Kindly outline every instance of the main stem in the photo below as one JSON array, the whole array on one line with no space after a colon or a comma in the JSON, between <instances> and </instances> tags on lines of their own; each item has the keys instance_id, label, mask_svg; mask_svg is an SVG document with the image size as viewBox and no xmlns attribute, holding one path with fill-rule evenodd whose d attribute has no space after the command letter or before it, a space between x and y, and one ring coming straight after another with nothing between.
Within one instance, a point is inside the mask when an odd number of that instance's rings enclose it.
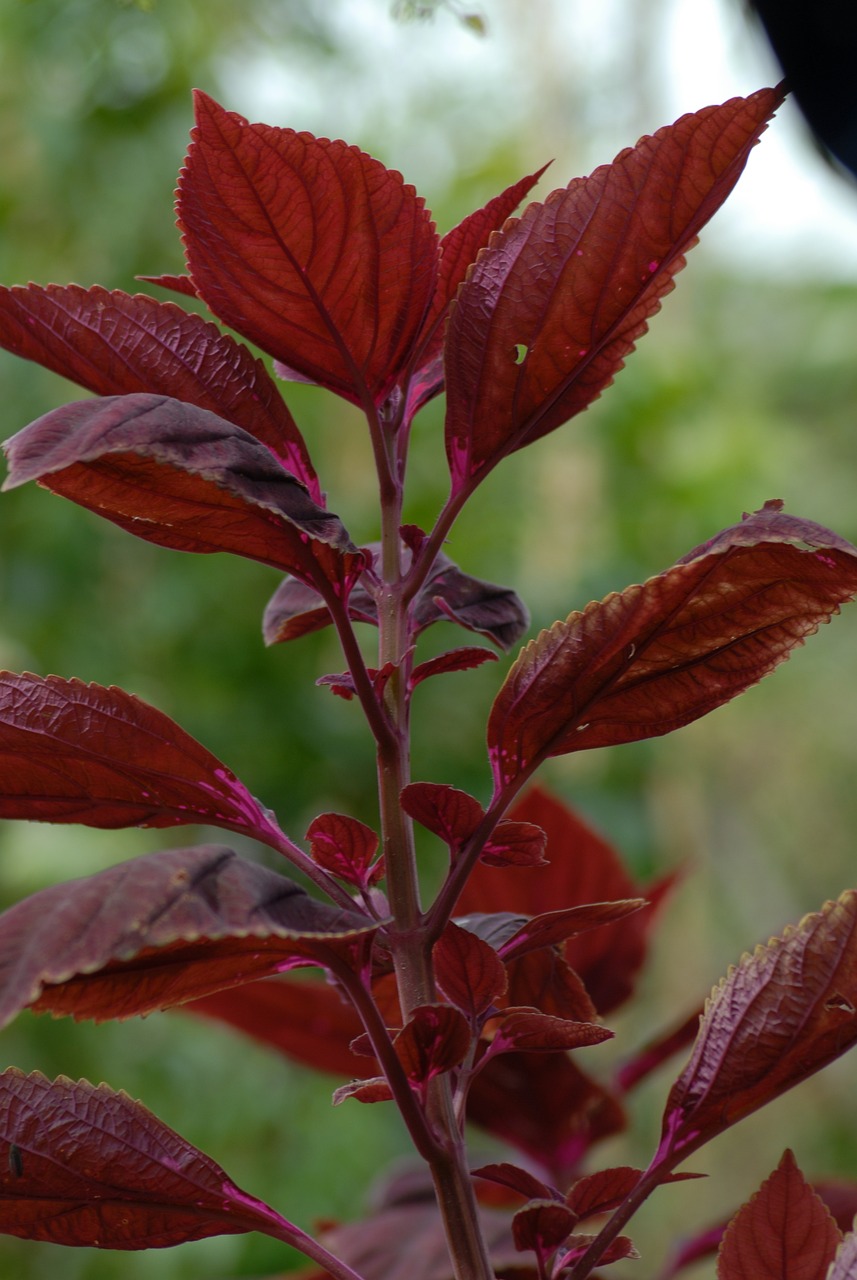
<instances>
[{"instance_id":1,"label":"main stem","mask_svg":"<svg viewBox=\"0 0 857 1280\"><path fill-rule=\"evenodd\" d=\"M385 708L393 733L378 742L377 759L382 832L389 903L393 921L390 938L403 1018L407 1021L415 1009L436 999L431 959L431 944L421 908L413 825L400 803L401 790L410 782L410 704L409 689L411 637L404 594L401 549L402 488L395 460L395 439L381 428L375 440L376 460L385 459L387 464L379 467L382 519L381 589L378 600L379 638L379 668L391 663L393 672L384 690ZM437 1076L428 1084L426 1104L427 1121L437 1142L437 1153L429 1163L457 1280L492 1280L493 1273L482 1233L462 1135L455 1114L448 1075Z\"/></svg>"}]
</instances>

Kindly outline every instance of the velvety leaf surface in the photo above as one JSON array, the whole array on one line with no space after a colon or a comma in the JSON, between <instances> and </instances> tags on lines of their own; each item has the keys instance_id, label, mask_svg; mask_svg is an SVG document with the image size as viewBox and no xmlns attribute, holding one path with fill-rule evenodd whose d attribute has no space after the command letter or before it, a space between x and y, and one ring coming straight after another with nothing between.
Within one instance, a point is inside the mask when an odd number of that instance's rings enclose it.
<instances>
[{"instance_id":1,"label":"velvety leaf surface","mask_svg":"<svg viewBox=\"0 0 857 1280\"><path fill-rule=\"evenodd\" d=\"M457 904L456 915L477 912L495 913L512 912L519 916L537 918L562 903L563 909L637 899L642 892L626 873L615 851L562 802L540 787L532 787L510 810L510 818L532 822L546 831L548 868L493 869L479 863L470 877ZM599 1013L605 1016L629 996L646 955L647 941L654 913L648 908L568 940L562 953L583 980ZM644 890L651 903L661 898L669 881ZM517 929L532 927L524 920L496 944L503 947Z\"/></svg>"},{"instance_id":2,"label":"velvety leaf surface","mask_svg":"<svg viewBox=\"0 0 857 1280\"><path fill-rule=\"evenodd\" d=\"M435 978L444 996L467 1016L472 1022L505 993L507 983L505 967L493 948L470 931L450 922L433 948Z\"/></svg>"},{"instance_id":3,"label":"velvety leaf surface","mask_svg":"<svg viewBox=\"0 0 857 1280\"><path fill-rule=\"evenodd\" d=\"M441 553L428 577L415 597L412 612L414 637L437 622L450 621L464 628L485 635L502 649L510 650L529 626L529 615L523 603L513 590L465 575L448 557ZM301 583L286 580L273 595L265 611L263 632L267 645L294 639L330 624L331 617L320 595ZM349 614L353 620L377 625L377 604L369 589L359 583L349 598ZM378 555L377 544L371 544L363 551ZM405 565L409 564L410 550L406 548L404 554Z\"/></svg>"},{"instance_id":4,"label":"velvety leaf surface","mask_svg":"<svg viewBox=\"0 0 857 1280\"><path fill-rule=\"evenodd\" d=\"M698 233L734 187L751 149L784 96L777 89L764 91L689 115L622 152L613 162L551 194L543 204L535 203L494 237L470 271L451 311L446 344L447 425L446 446L454 491L471 486L504 456L559 426L591 403L609 384L659 308Z\"/></svg>"},{"instance_id":5,"label":"velvety leaf surface","mask_svg":"<svg viewBox=\"0 0 857 1280\"><path fill-rule=\"evenodd\" d=\"M790 1150L786 1151L778 1167L732 1221L723 1239L718 1256L717 1280L824 1280L841 1240L841 1235L824 1204L806 1182Z\"/></svg>"},{"instance_id":6,"label":"velvety leaf surface","mask_svg":"<svg viewBox=\"0 0 857 1280\"><path fill-rule=\"evenodd\" d=\"M60 1077L53 1083L37 1072L28 1076L11 1067L0 1075L0 1231L16 1236L58 1244L129 1250L164 1247L216 1235L259 1230L275 1235L279 1215L232 1184L221 1168L125 1094ZM12 1145L16 1153L14 1160L7 1158Z\"/></svg>"},{"instance_id":7,"label":"velvety leaf surface","mask_svg":"<svg viewBox=\"0 0 857 1280\"><path fill-rule=\"evenodd\" d=\"M544 173L547 165L534 174L526 176L471 214L443 237L440 243L440 260L438 277L431 305L423 325L417 345L421 348L417 366L409 381L406 418L411 418L421 407L442 390L444 381L443 356L445 326L449 306L470 265L475 261L480 249L488 243L491 233L500 229Z\"/></svg>"},{"instance_id":8,"label":"velvety leaf surface","mask_svg":"<svg viewBox=\"0 0 857 1280\"><path fill-rule=\"evenodd\" d=\"M659 1158L673 1161L678 1152L689 1152L846 1052L857 1040L857 891L847 891L835 902L831 902L741 960L715 990L708 1002L691 1059L668 1095Z\"/></svg>"},{"instance_id":9,"label":"velvety leaf surface","mask_svg":"<svg viewBox=\"0 0 857 1280\"><path fill-rule=\"evenodd\" d=\"M196 126L179 186L178 213L194 288L220 319L304 377L358 402L383 400L405 362L434 295L439 242L423 202L398 174L345 143L247 121L198 91L196 95Z\"/></svg>"},{"instance_id":10,"label":"velvety leaf surface","mask_svg":"<svg viewBox=\"0 0 857 1280\"><path fill-rule=\"evenodd\" d=\"M27 898L0 915L0 1026L25 1007L99 1020L140 1015L302 964L323 964L334 955L358 946L374 931L356 911L352 914L311 898L298 884L219 845L167 850L128 861L86 878L52 886Z\"/></svg>"},{"instance_id":11,"label":"velvety leaf surface","mask_svg":"<svg viewBox=\"0 0 857 1280\"><path fill-rule=\"evenodd\" d=\"M663 573L593 604L543 632L520 653L495 701L489 719L488 744L498 792L547 757L657 736L675 730L730 700L770 672L857 592L857 549L826 529L780 513L779 504L770 504Z\"/></svg>"},{"instance_id":12,"label":"velvety leaf surface","mask_svg":"<svg viewBox=\"0 0 857 1280\"><path fill-rule=\"evenodd\" d=\"M75 286L0 288L0 345L18 355L35 361L100 396L149 393L173 397L212 412L236 424L267 445L284 467L304 483L315 502L322 503L321 491L302 438L276 386L264 366L248 349L197 315L146 296Z\"/></svg>"},{"instance_id":13,"label":"velvety leaf surface","mask_svg":"<svg viewBox=\"0 0 857 1280\"><path fill-rule=\"evenodd\" d=\"M271 816L225 766L167 716L123 690L59 678L0 672L0 817L78 823L105 828L207 824L239 831L276 846L279 829Z\"/></svg>"},{"instance_id":14,"label":"velvety leaf surface","mask_svg":"<svg viewBox=\"0 0 857 1280\"><path fill-rule=\"evenodd\" d=\"M219 991L183 1005L181 1012L218 1020L238 1029L260 1042L318 1070L345 1076L359 1077L366 1071L367 1059L352 1052L348 1046L363 1030L359 1017L332 986L311 979L270 978Z\"/></svg>"},{"instance_id":15,"label":"velvety leaf surface","mask_svg":"<svg viewBox=\"0 0 857 1280\"><path fill-rule=\"evenodd\" d=\"M204 409L163 396L136 394L75 402L44 415L4 444L11 471L3 487L8 490L32 479L155 544L193 552L229 551L305 577L319 570L307 539L318 540L341 552L350 548L348 536L337 517L317 506L300 482L280 467L270 450L242 429Z\"/></svg>"}]
</instances>

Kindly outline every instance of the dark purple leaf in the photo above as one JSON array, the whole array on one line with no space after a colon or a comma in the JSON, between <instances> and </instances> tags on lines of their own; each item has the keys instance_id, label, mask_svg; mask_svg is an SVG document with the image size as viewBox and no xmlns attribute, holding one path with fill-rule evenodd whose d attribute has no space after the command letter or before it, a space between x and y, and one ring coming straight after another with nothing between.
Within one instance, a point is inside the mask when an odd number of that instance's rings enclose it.
<instances>
[{"instance_id":1,"label":"dark purple leaf","mask_svg":"<svg viewBox=\"0 0 857 1280\"><path fill-rule=\"evenodd\" d=\"M554 1262L558 1274L566 1274L564 1270L582 1257L594 1240L595 1236L573 1235L566 1242L566 1251ZM602 1265L627 1259L639 1259L640 1256L629 1237L617 1236L601 1255L599 1260Z\"/></svg>"},{"instance_id":2,"label":"dark purple leaf","mask_svg":"<svg viewBox=\"0 0 857 1280\"><path fill-rule=\"evenodd\" d=\"M857 593L857 550L836 535L808 522L782 515L777 502L748 517L660 575L593 604L544 631L521 652L493 706L489 720L488 743L498 792L549 756L652 737L675 730L730 700L770 672Z\"/></svg>"},{"instance_id":3,"label":"dark purple leaf","mask_svg":"<svg viewBox=\"0 0 857 1280\"><path fill-rule=\"evenodd\" d=\"M685 116L621 153L614 162L550 195L543 204L533 204L494 237L469 274L451 311L446 346L447 423L446 445L454 492L471 487L504 456L548 433L588 406L609 384L659 308L698 233L734 187L751 149L784 96L779 90L766 90Z\"/></svg>"},{"instance_id":4,"label":"dark purple leaf","mask_svg":"<svg viewBox=\"0 0 857 1280\"><path fill-rule=\"evenodd\" d=\"M75 822L103 828L208 824L242 832L277 848L282 835L273 818L225 766L167 716L123 690L59 678L0 672L0 813L1 817L56 822Z\"/></svg>"},{"instance_id":5,"label":"dark purple leaf","mask_svg":"<svg viewBox=\"0 0 857 1280\"><path fill-rule=\"evenodd\" d=\"M626 917L646 905L645 899L631 899L625 901L589 904L561 909L531 918L500 948L501 957L507 961L537 949L558 944L582 933Z\"/></svg>"},{"instance_id":6,"label":"dark purple leaf","mask_svg":"<svg viewBox=\"0 0 857 1280\"><path fill-rule=\"evenodd\" d=\"M383 401L405 364L434 294L439 242L423 202L399 175L347 144L248 121L197 92L197 125L179 185L178 214L194 288L218 317L299 374L358 403Z\"/></svg>"},{"instance_id":7,"label":"dark purple leaf","mask_svg":"<svg viewBox=\"0 0 857 1280\"><path fill-rule=\"evenodd\" d=\"M303 439L264 365L250 351L197 315L147 297L99 288L30 285L25 288L0 289L0 344L20 356L35 361L100 396L145 393L168 396L213 412L240 427L264 443L283 465L303 483L316 503L323 500Z\"/></svg>"},{"instance_id":8,"label":"dark purple leaf","mask_svg":"<svg viewBox=\"0 0 857 1280\"><path fill-rule=\"evenodd\" d=\"M673 1163L761 1106L769 1102L847 1051L857 1040L857 891L849 891L742 959L721 982L709 999L690 1061L668 1095L657 1161Z\"/></svg>"},{"instance_id":9,"label":"dark purple leaf","mask_svg":"<svg viewBox=\"0 0 857 1280\"><path fill-rule=\"evenodd\" d=\"M127 1250L159 1248L216 1235L260 1231L282 1238L298 1232L267 1206L239 1189L215 1163L125 1094L61 1077L52 1083L39 1073L25 1075L12 1067L0 1074L0 1231L15 1236L57 1244ZM6 1153L15 1150L15 1168L8 1168Z\"/></svg>"},{"instance_id":10,"label":"dark purple leaf","mask_svg":"<svg viewBox=\"0 0 857 1280\"><path fill-rule=\"evenodd\" d=\"M475 798L456 788L443 784L417 782L409 784L401 792L400 801L405 812L449 846L454 855L475 831L484 814L484 810Z\"/></svg>"},{"instance_id":11,"label":"dark purple leaf","mask_svg":"<svg viewBox=\"0 0 857 1280\"><path fill-rule=\"evenodd\" d=\"M354 964L375 931L357 911L349 913L311 898L298 884L219 845L173 849L133 859L86 878L52 886L27 898L0 915L0 1026L26 1007L98 1021L144 1014L300 965Z\"/></svg>"},{"instance_id":12,"label":"dark purple leaf","mask_svg":"<svg viewBox=\"0 0 857 1280\"><path fill-rule=\"evenodd\" d=\"M726 1230L718 1255L717 1280L825 1280L842 1237L840 1232L822 1201L805 1181L791 1151L787 1150L779 1165L754 1196L739 1211Z\"/></svg>"},{"instance_id":13,"label":"dark purple leaf","mask_svg":"<svg viewBox=\"0 0 857 1280\"><path fill-rule=\"evenodd\" d=\"M346 581L362 568L362 558L353 549L338 517L314 504L303 485L279 465L269 449L241 428L210 412L164 396L136 394L76 402L51 412L31 424L4 444L10 467L4 490L34 480L155 544L192 552L230 551L313 580Z\"/></svg>"},{"instance_id":14,"label":"dark purple leaf","mask_svg":"<svg viewBox=\"0 0 857 1280\"><path fill-rule=\"evenodd\" d=\"M643 1171L625 1166L601 1170L585 1176L576 1181L566 1196L566 1203L579 1220L607 1213L618 1207L634 1189L643 1176ZM688 1172L670 1175L663 1179L663 1183L689 1180L704 1176Z\"/></svg>"},{"instance_id":15,"label":"dark purple leaf","mask_svg":"<svg viewBox=\"0 0 857 1280\"><path fill-rule=\"evenodd\" d=\"M508 983L508 1004L533 1006L545 1014L577 1022L593 1022L597 1016L597 1011L579 976L567 963L555 948L550 947L530 952L507 963Z\"/></svg>"},{"instance_id":16,"label":"dark purple leaf","mask_svg":"<svg viewBox=\"0 0 857 1280\"><path fill-rule=\"evenodd\" d=\"M478 1177L507 1188L528 1199L562 1200L560 1193L554 1188L543 1182L530 1172L507 1162L482 1166L471 1171L474 1177Z\"/></svg>"},{"instance_id":17,"label":"dark purple leaf","mask_svg":"<svg viewBox=\"0 0 857 1280\"><path fill-rule=\"evenodd\" d=\"M450 922L433 948L433 957L435 977L441 992L473 1022L504 994L507 983L505 967L493 947L470 931Z\"/></svg>"}]
</instances>

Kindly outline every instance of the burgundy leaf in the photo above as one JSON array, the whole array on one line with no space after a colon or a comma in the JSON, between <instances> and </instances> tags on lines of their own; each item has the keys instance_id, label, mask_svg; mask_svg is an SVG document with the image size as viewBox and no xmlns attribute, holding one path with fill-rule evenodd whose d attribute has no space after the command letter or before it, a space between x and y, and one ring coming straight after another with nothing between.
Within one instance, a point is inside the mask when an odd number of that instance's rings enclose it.
<instances>
[{"instance_id":1,"label":"burgundy leaf","mask_svg":"<svg viewBox=\"0 0 857 1280\"><path fill-rule=\"evenodd\" d=\"M241 1191L209 1157L204 1155L124 1093L61 1077L52 1083L39 1073L25 1075L12 1067L0 1074L0 1231L15 1236L57 1244L128 1250L164 1247L211 1236L256 1230L280 1237L297 1231L261 1202ZM16 1152L14 1160L7 1163L6 1152Z\"/></svg>"},{"instance_id":2,"label":"burgundy leaf","mask_svg":"<svg viewBox=\"0 0 857 1280\"><path fill-rule=\"evenodd\" d=\"M433 1004L418 1007L394 1040L394 1046L407 1076L413 1085L423 1086L435 1076L450 1070L462 1061L471 1046L471 1033L466 1021L459 1010L449 1005Z\"/></svg>"},{"instance_id":3,"label":"burgundy leaf","mask_svg":"<svg viewBox=\"0 0 857 1280\"><path fill-rule=\"evenodd\" d=\"M504 994L507 983L505 967L493 948L470 931L450 922L433 948L434 976L443 995L461 1010L472 1022Z\"/></svg>"},{"instance_id":4,"label":"burgundy leaf","mask_svg":"<svg viewBox=\"0 0 857 1280\"><path fill-rule=\"evenodd\" d=\"M542 788L534 787L509 811L512 819L530 821L547 831L548 868L501 870L477 864L458 902L457 912L514 913L525 918L496 943L498 947L508 942L516 929L527 928L526 917L539 917L560 903L566 908L640 897L640 889L627 874L613 849L565 805ZM565 942L562 954L580 975L602 1017L629 997L644 959L654 912L648 908ZM668 882L644 890L652 904L662 897Z\"/></svg>"},{"instance_id":5,"label":"burgundy leaf","mask_svg":"<svg viewBox=\"0 0 857 1280\"><path fill-rule=\"evenodd\" d=\"M155 276L143 275L134 278L144 283L154 284L182 295L196 298L197 294L190 276L186 274L177 274L165 273Z\"/></svg>"},{"instance_id":6,"label":"burgundy leaf","mask_svg":"<svg viewBox=\"0 0 857 1280\"><path fill-rule=\"evenodd\" d=\"M579 1179L568 1192L565 1202L580 1220L610 1212L625 1200L643 1176L643 1171L625 1166L601 1170ZM670 1174L663 1183L689 1180L704 1176L692 1173Z\"/></svg>"},{"instance_id":7,"label":"burgundy leaf","mask_svg":"<svg viewBox=\"0 0 857 1280\"><path fill-rule=\"evenodd\" d=\"M486 1165L472 1171L473 1175L512 1190L528 1199L562 1200L559 1191L545 1183L526 1170L507 1162Z\"/></svg>"},{"instance_id":8,"label":"burgundy leaf","mask_svg":"<svg viewBox=\"0 0 857 1280\"><path fill-rule=\"evenodd\" d=\"M563 1274L565 1269L582 1257L594 1240L595 1236L579 1235L572 1235L566 1242L567 1250L554 1262L558 1274ZM640 1256L633 1243L628 1237L617 1236L601 1255L599 1260L603 1265L626 1259L639 1259Z\"/></svg>"},{"instance_id":9,"label":"burgundy leaf","mask_svg":"<svg viewBox=\"0 0 857 1280\"><path fill-rule=\"evenodd\" d=\"M479 251L488 243L491 233L500 228L542 176L548 166L523 178L467 217L443 237L440 243L440 269L433 299L419 338L420 353L417 367L409 379L406 418L410 419L425 404L442 390L444 381L443 364L444 335L448 308L470 265L475 261Z\"/></svg>"},{"instance_id":10,"label":"burgundy leaf","mask_svg":"<svg viewBox=\"0 0 857 1280\"><path fill-rule=\"evenodd\" d=\"M757 1108L769 1102L847 1051L857 1040L857 891L846 891L837 902L831 902L741 960L721 982L708 1002L691 1059L668 1096L657 1160L672 1164Z\"/></svg>"},{"instance_id":11,"label":"burgundy leaf","mask_svg":"<svg viewBox=\"0 0 857 1280\"><path fill-rule=\"evenodd\" d=\"M507 961L541 948L555 945L579 934L623 918L647 905L644 899L631 899L625 901L589 904L562 909L531 918L500 948L501 957Z\"/></svg>"},{"instance_id":12,"label":"burgundy leaf","mask_svg":"<svg viewBox=\"0 0 857 1280\"><path fill-rule=\"evenodd\" d=\"M525 917L509 912L482 913L473 911L464 916L455 916L455 923L473 933L497 951L517 930L525 921Z\"/></svg>"},{"instance_id":13,"label":"burgundy leaf","mask_svg":"<svg viewBox=\"0 0 857 1280\"><path fill-rule=\"evenodd\" d=\"M776 1169L730 1223L720 1247L717 1269L718 1280L824 1280L841 1240L841 1233L821 1200L805 1181L791 1151L787 1150Z\"/></svg>"},{"instance_id":14,"label":"burgundy leaf","mask_svg":"<svg viewBox=\"0 0 857 1280\"><path fill-rule=\"evenodd\" d=\"M538 1165L551 1171L556 1181L563 1183L577 1170L582 1159L593 1144L621 1130L625 1124L623 1113L613 1098L576 1068L564 1053L524 1054L514 1053L489 1063L485 1078L481 1075L475 1080L469 1114L479 1123L527 1152ZM480 1118L487 1097L494 1097L495 1106L514 1109L514 1120L508 1115ZM546 1040L541 1049L551 1049ZM526 1090L526 1098L518 1091Z\"/></svg>"},{"instance_id":15,"label":"burgundy leaf","mask_svg":"<svg viewBox=\"0 0 857 1280\"><path fill-rule=\"evenodd\" d=\"M412 672L410 683L413 689L425 680L436 675L461 671L478 667L489 661L498 661L498 655L492 651L481 647L461 647L444 653L417 665Z\"/></svg>"},{"instance_id":16,"label":"burgundy leaf","mask_svg":"<svg viewBox=\"0 0 857 1280\"><path fill-rule=\"evenodd\" d=\"M493 706L489 720L488 743L498 792L549 756L642 739L670 732L718 707L763 678L857 592L857 550L836 535L809 523L779 514L779 504L772 503L660 575L593 604L544 631L521 652Z\"/></svg>"},{"instance_id":17,"label":"burgundy leaf","mask_svg":"<svg viewBox=\"0 0 857 1280\"><path fill-rule=\"evenodd\" d=\"M281 468L269 449L239 427L208 411L164 396L135 394L73 403L46 414L4 444L11 469L4 490L35 479L45 487L113 521L121 527L159 545L192 552L229 551L317 581L320 569L326 578L343 580L363 565L360 555L342 556L352 546L338 517L316 505L298 480ZM327 555L317 559L312 549L318 539Z\"/></svg>"},{"instance_id":18,"label":"burgundy leaf","mask_svg":"<svg viewBox=\"0 0 857 1280\"><path fill-rule=\"evenodd\" d=\"M0 288L0 345L18 355L35 361L102 397L143 392L172 397L212 412L234 423L267 445L284 467L303 482L315 502L323 502L319 486L302 438L278 390L263 364L248 349L197 315L147 297L94 288L30 285L25 288Z\"/></svg>"},{"instance_id":19,"label":"burgundy leaf","mask_svg":"<svg viewBox=\"0 0 857 1280\"><path fill-rule=\"evenodd\" d=\"M490 1023L491 1042L488 1051L491 1056L511 1052L555 1052L561 1050L569 1050L601 1043L613 1037L614 1033L606 1028L589 1022L571 1021L545 1014L534 1008L509 1008L501 1017Z\"/></svg>"},{"instance_id":20,"label":"burgundy leaf","mask_svg":"<svg viewBox=\"0 0 857 1280\"><path fill-rule=\"evenodd\" d=\"M554 948L545 948L538 951L529 952L507 963L508 983L508 1004L533 1006L542 1013L576 1022L593 1022L597 1016L597 1011L583 983L578 975Z\"/></svg>"},{"instance_id":21,"label":"burgundy leaf","mask_svg":"<svg viewBox=\"0 0 857 1280\"><path fill-rule=\"evenodd\" d=\"M512 1227L515 1246L520 1252L533 1250L543 1264L568 1237L575 1226L576 1217L566 1206L551 1199L546 1199L526 1205L513 1216Z\"/></svg>"},{"instance_id":22,"label":"burgundy leaf","mask_svg":"<svg viewBox=\"0 0 857 1280\"><path fill-rule=\"evenodd\" d=\"M365 887L381 878L383 874L383 861L372 868L371 864L379 845L379 837L373 830L353 817L335 813L325 813L313 820L306 834L311 843L311 854L314 861L330 873L354 885Z\"/></svg>"},{"instance_id":23,"label":"burgundy leaf","mask_svg":"<svg viewBox=\"0 0 857 1280\"><path fill-rule=\"evenodd\" d=\"M408 784L401 793L400 801L405 812L449 846L453 853L472 835L484 815L484 810L476 799L463 791L445 784L421 782Z\"/></svg>"},{"instance_id":24,"label":"burgundy leaf","mask_svg":"<svg viewBox=\"0 0 857 1280\"><path fill-rule=\"evenodd\" d=\"M509 651L530 625L528 611L513 590L465 575L448 557L441 553L415 598L412 610L413 637L440 621L451 621L469 630L485 635L499 647ZM320 593L287 579L277 590L267 605L263 626L266 643L271 644L293 639L330 624L331 618ZM361 582L349 596L349 613L352 620L378 625L377 604L368 587ZM379 544L371 544L362 550L367 556L380 554ZM404 544L403 557L406 566L410 565L411 549Z\"/></svg>"},{"instance_id":25,"label":"burgundy leaf","mask_svg":"<svg viewBox=\"0 0 857 1280\"><path fill-rule=\"evenodd\" d=\"M105 828L140 826L162 827L202 823L239 831L276 847L283 837L273 818L223 764L163 713L122 690L60 678L0 672L0 817L78 823Z\"/></svg>"},{"instance_id":26,"label":"burgundy leaf","mask_svg":"<svg viewBox=\"0 0 857 1280\"><path fill-rule=\"evenodd\" d=\"M346 1003L335 988L316 980L306 979L297 980L290 977L265 979L222 990L182 1006L181 1011L223 1022L242 1031L256 1040L320 1071L346 1076L360 1076L366 1067L365 1059L352 1052L348 1046L362 1031L362 1025L352 1006Z\"/></svg>"},{"instance_id":27,"label":"burgundy leaf","mask_svg":"<svg viewBox=\"0 0 857 1280\"><path fill-rule=\"evenodd\" d=\"M539 827L531 823L505 819L500 821L485 844L480 855L480 860L487 865L498 867L509 866L523 866L538 867L548 865L544 853L547 838L545 832Z\"/></svg>"},{"instance_id":28,"label":"burgundy leaf","mask_svg":"<svg viewBox=\"0 0 857 1280\"><path fill-rule=\"evenodd\" d=\"M197 125L179 185L178 215L195 290L219 318L304 377L361 404L383 401L408 357L434 293L438 253L437 237L423 202L399 175L347 144L247 121L197 92Z\"/></svg>"},{"instance_id":29,"label":"burgundy leaf","mask_svg":"<svg viewBox=\"0 0 857 1280\"><path fill-rule=\"evenodd\" d=\"M609 385L658 309L698 232L731 192L751 150L784 95L778 90L763 90L747 99L737 99L684 117L621 153L614 162L550 195L543 204L533 204L495 236L470 271L451 312L446 345L447 422L446 444L454 491L470 487L507 454L541 437L587 407Z\"/></svg>"},{"instance_id":30,"label":"burgundy leaf","mask_svg":"<svg viewBox=\"0 0 857 1280\"><path fill-rule=\"evenodd\" d=\"M303 964L349 963L375 933L363 917L312 899L299 885L218 845L173 849L133 859L86 878L49 887L16 904L0 916L0 1026L25 1007L99 1021L141 1015Z\"/></svg>"}]
</instances>

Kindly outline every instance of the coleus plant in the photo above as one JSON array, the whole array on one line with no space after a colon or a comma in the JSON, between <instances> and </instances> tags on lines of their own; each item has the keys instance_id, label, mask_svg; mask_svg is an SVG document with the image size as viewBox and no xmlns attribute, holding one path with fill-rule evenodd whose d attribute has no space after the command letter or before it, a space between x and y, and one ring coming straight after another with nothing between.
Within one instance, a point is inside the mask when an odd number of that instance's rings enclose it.
<instances>
[{"instance_id":1,"label":"coleus plant","mask_svg":"<svg viewBox=\"0 0 857 1280\"><path fill-rule=\"evenodd\" d=\"M23 1238L123 1250L167 1246L216 1234L261 1231L304 1252L317 1275L344 1280L487 1280L491 1275L579 1280L637 1252L623 1228L656 1187L695 1175L678 1167L705 1143L846 1051L857 1039L857 892L847 892L741 960L699 1011L633 1053L607 1082L579 1068L573 1052L612 1036L602 1021L633 993L654 911L670 882L637 887L609 846L531 778L547 758L662 735L706 714L759 680L857 593L857 548L770 500L651 578L573 612L528 642L501 681L487 723L486 796L481 800L442 780L412 780L409 765L411 698L418 684L477 666L516 646L530 624L518 595L463 571L442 550L459 513L494 467L587 408L611 382L670 289L701 228L727 197L783 94L772 88L688 115L513 217L543 171L521 179L440 239L421 198L394 172L346 143L248 122L202 95L177 199L188 273L149 280L200 302L269 357L279 378L315 383L363 410L377 470L380 540L361 544L328 506L305 443L265 363L234 338L172 302L100 288L17 286L0 294L0 343L95 393L42 417L8 441L9 487L33 480L156 544L193 553L234 552L286 574L264 613L264 639L274 646L332 624L342 646L344 669L318 681L361 706L377 752L378 830L344 813L323 811L298 841L228 768L164 714L127 692L59 677L4 672L0 678L0 811L5 817L104 827L205 825L251 837L291 863L301 883L218 844L165 849L32 895L0 916L0 1019L28 1008L81 1019L120 1019L177 1006L226 1023L315 1068L349 1077L333 1100L397 1106L423 1172L395 1179L372 1217L313 1236L233 1183L219 1166L121 1091L9 1069L0 1075L0 1230ZM706 1229L679 1249L664 1276L717 1249L722 1280L854 1275L857 1237L848 1232L857 1192L811 1189L790 1153L733 1221ZM660 1141L647 1169L593 1166L593 1149L626 1125L623 1097L676 1051L691 1055L666 1097ZM449 491L430 530L408 522L405 495L410 426L417 412L444 390ZM433 901L420 900L414 823L448 847L448 870ZM420 660L419 635L437 621L457 624L481 639ZM510 1148L510 1159L471 1168L465 1124L481 1125ZM355 624L377 629L377 658L365 659Z\"/></svg>"}]
</instances>

